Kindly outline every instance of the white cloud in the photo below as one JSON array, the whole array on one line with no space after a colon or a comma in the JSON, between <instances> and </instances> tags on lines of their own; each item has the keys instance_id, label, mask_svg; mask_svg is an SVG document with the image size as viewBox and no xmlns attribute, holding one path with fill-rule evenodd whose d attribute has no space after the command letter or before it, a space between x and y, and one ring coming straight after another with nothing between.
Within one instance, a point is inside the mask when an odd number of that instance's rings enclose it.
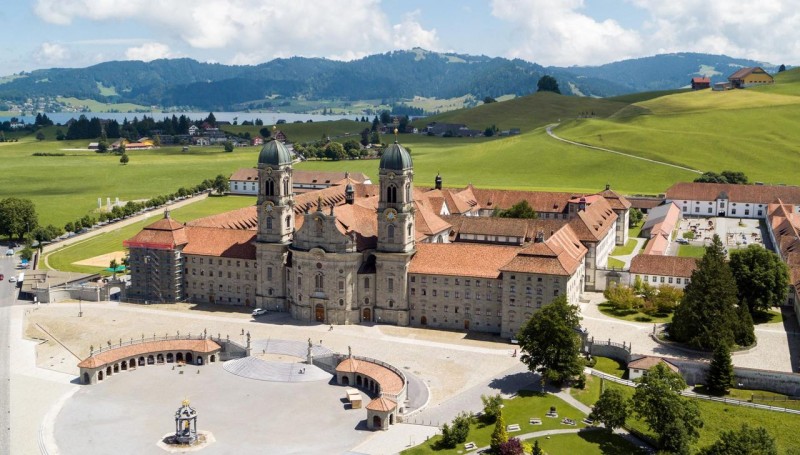
<instances>
[{"instance_id":1,"label":"white cloud","mask_svg":"<svg viewBox=\"0 0 800 455\"><path fill-rule=\"evenodd\" d=\"M575 65L600 64L627 58L671 52L703 52L758 59L775 63L800 61L800 44L796 26L800 21L800 0L767 0L738 4L734 7L725 2L706 2L699 8L696 0L671 0L667 1L629 0L619 8L635 8L647 18L641 26L627 29L612 19L598 20L584 13L584 0L492 0L492 15L510 25L509 47L506 56L523 58L547 65Z\"/></svg>"},{"instance_id":2,"label":"white cloud","mask_svg":"<svg viewBox=\"0 0 800 455\"><path fill-rule=\"evenodd\" d=\"M66 62L71 56L69 49L59 44L44 42L35 53L36 60L41 63L47 65L57 65Z\"/></svg>"},{"instance_id":3,"label":"white cloud","mask_svg":"<svg viewBox=\"0 0 800 455\"><path fill-rule=\"evenodd\" d=\"M142 46L129 48L126 50L125 55L128 60L139 60L147 62L157 59L164 58L168 58L172 57L169 46L161 43L153 42L143 44Z\"/></svg>"},{"instance_id":4,"label":"white cloud","mask_svg":"<svg viewBox=\"0 0 800 455\"><path fill-rule=\"evenodd\" d=\"M492 15L513 25L508 56L523 58L547 65L598 64L638 54L642 51L641 39L637 31L623 28L614 20L599 21L581 12L583 0L492 0Z\"/></svg>"},{"instance_id":5,"label":"white cloud","mask_svg":"<svg viewBox=\"0 0 800 455\"><path fill-rule=\"evenodd\" d=\"M55 24L69 24L77 20L101 22L117 21L138 24L151 30L158 41L169 45L170 49L185 49L188 54L191 48L205 52L190 52L198 60L219 59L223 55L231 56L227 61L238 63L258 63L280 56L300 55L347 59L403 47L423 46L436 47L438 41L436 30L427 30L420 25L414 13L407 15L402 23L392 26L382 9L379 0L346 0L328 1L306 0L192 0L128 0L121 2L114 0L36 0L34 11L44 21Z\"/></svg>"},{"instance_id":6,"label":"white cloud","mask_svg":"<svg viewBox=\"0 0 800 455\"><path fill-rule=\"evenodd\" d=\"M436 29L426 30L422 26L417 20L420 14L420 10L416 10L406 15L402 23L396 24L392 27L393 31L392 41L396 49L408 49L416 47L420 47L429 50L439 50L439 42Z\"/></svg>"}]
</instances>

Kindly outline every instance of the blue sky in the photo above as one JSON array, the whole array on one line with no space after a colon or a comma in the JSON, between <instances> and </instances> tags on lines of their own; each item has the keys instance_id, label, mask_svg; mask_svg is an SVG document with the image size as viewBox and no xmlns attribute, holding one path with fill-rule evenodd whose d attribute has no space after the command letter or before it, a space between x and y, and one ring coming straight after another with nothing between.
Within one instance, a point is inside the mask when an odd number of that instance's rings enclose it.
<instances>
[{"instance_id":1,"label":"blue sky","mask_svg":"<svg viewBox=\"0 0 800 455\"><path fill-rule=\"evenodd\" d=\"M197 60L234 64L257 64L274 58L298 55L348 60L375 53L417 47L433 50L526 59L543 65L595 65L628 58L683 51L716 53L777 63L800 64L800 37L795 24L800 24L800 0L762 0L750 3L700 2L693 0L457 0L128 0L27 0L1 10L0 47L0 75L51 67L85 67L102 61L189 57Z\"/></svg>"}]
</instances>

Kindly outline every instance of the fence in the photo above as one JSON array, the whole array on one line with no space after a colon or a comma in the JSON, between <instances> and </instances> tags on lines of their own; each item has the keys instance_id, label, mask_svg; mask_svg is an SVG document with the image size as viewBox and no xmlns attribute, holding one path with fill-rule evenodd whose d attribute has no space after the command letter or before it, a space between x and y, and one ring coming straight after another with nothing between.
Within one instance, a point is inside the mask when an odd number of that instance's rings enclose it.
<instances>
[{"instance_id":1,"label":"fence","mask_svg":"<svg viewBox=\"0 0 800 455\"><path fill-rule=\"evenodd\" d=\"M684 389L680 394L686 397L709 401L719 402L732 405L760 409L786 413L800 415L800 410L786 408L782 407L772 406L729 398L721 397L717 397L699 394ZM589 368L590 374L597 377L630 387L635 387L638 385L635 382L623 379Z\"/></svg>"}]
</instances>

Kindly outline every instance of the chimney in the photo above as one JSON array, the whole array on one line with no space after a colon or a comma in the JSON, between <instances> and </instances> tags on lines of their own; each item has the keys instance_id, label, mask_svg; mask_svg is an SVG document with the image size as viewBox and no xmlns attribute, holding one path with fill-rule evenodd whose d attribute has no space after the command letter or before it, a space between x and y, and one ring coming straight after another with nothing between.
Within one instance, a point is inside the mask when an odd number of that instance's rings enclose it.
<instances>
[{"instance_id":1,"label":"chimney","mask_svg":"<svg viewBox=\"0 0 800 455\"><path fill-rule=\"evenodd\" d=\"M540 243L544 242L544 232L542 231L538 231L535 237L535 242L533 243Z\"/></svg>"},{"instance_id":2,"label":"chimney","mask_svg":"<svg viewBox=\"0 0 800 455\"><path fill-rule=\"evenodd\" d=\"M442 189L442 178L438 172L437 175L435 179L435 189L440 190Z\"/></svg>"},{"instance_id":3,"label":"chimney","mask_svg":"<svg viewBox=\"0 0 800 455\"><path fill-rule=\"evenodd\" d=\"M348 183L346 186L345 193L345 202L350 205L354 204L354 189L352 185L353 184Z\"/></svg>"},{"instance_id":4,"label":"chimney","mask_svg":"<svg viewBox=\"0 0 800 455\"><path fill-rule=\"evenodd\" d=\"M578 210L581 211L585 211L586 209L586 201L585 197L581 197L579 200L578 206Z\"/></svg>"}]
</instances>

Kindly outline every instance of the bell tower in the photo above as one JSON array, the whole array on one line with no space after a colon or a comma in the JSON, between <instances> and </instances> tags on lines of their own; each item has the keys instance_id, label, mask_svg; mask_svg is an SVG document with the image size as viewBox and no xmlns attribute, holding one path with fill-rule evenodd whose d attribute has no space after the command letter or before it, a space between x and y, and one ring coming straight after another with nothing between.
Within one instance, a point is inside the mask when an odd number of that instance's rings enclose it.
<instances>
[{"instance_id":1,"label":"bell tower","mask_svg":"<svg viewBox=\"0 0 800 455\"><path fill-rule=\"evenodd\" d=\"M274 140L265 144L259 155L258 164L258 170L259 188L257 204L258 208L258 242L286 244L290 243L294 224L293 199L292 161L290 152L281 142Z\"/></svg>"},{"instance_id":2,"label":"bell tower","mask_svg":"<svg viewBox=\"0 0 800 455\"><path fill-rule=\"evenodd\" d=\"M387 252L407 253L414 250L415 235L413 199L413 167L410 155L401 145L395 142L384 151L381 157L379 172L380 197L378 207L378 251Z\"/></svg>"}]
</instances>

